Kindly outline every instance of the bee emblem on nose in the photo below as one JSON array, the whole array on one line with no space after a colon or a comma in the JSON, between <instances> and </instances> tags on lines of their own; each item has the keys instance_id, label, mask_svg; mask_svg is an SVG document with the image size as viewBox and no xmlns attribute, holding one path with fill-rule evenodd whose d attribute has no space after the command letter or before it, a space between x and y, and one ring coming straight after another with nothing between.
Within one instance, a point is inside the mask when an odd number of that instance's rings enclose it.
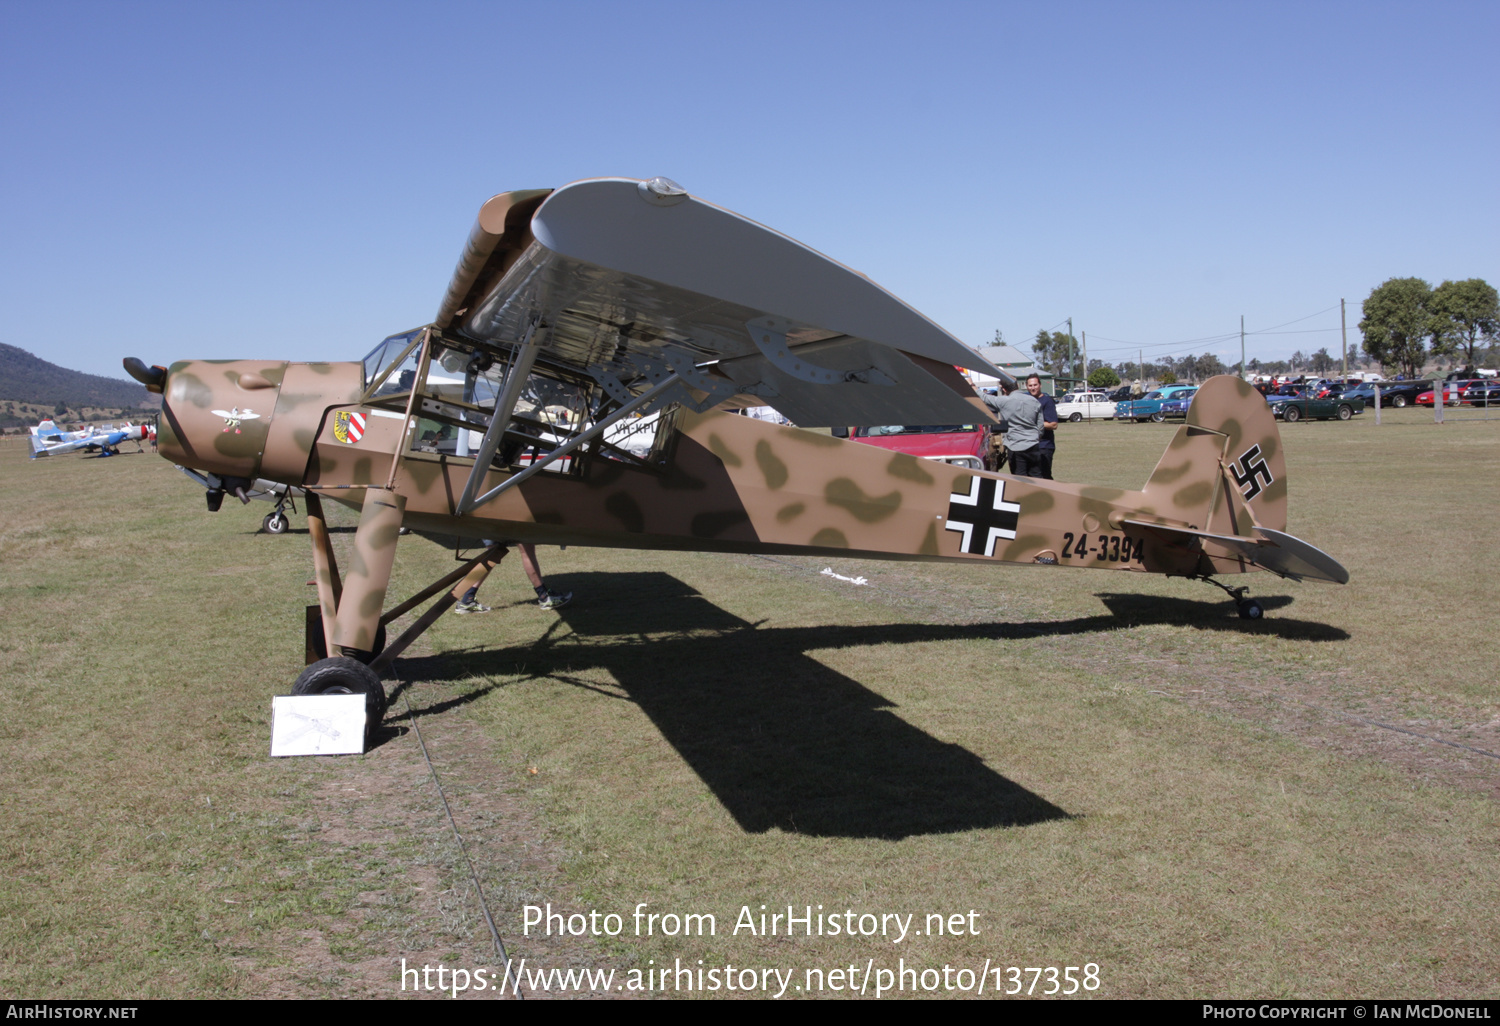
<instances>
[{"instance_id":1,"label":"bee emblem on nose","mask_svg":"<svg viewBox=\"0 0 1500 1026\"><path fill-rule=\"evenodd\" d=\"M227 433L232 429L236 434L241 433L241 423L246 420L260 419L260 415L248 408L241 410L237 407L228 410L212 410L213 414L225 418L225 426L221 433Z\"/></svg>"}]
</instances>

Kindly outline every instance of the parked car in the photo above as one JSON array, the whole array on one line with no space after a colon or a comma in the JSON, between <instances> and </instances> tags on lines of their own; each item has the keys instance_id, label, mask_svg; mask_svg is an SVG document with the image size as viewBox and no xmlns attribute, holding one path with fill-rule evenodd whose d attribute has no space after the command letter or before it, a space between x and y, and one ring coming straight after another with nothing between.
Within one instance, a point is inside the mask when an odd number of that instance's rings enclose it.
<instances>
[{"instance_id":1,"label":"parked car","mask_svg":"<svg viewBox=\"0 0 1500 1026\"><path fill-rule=\"evenodd\" d=\"M1390 406L1396 408L1402 408L1415 404L1418 395L1423 391L1429 391L1432 387L1432 381L1403 381L1391 382L1380 385L1382 406Z\"/></svg>"},{"instance_id":2,"label":"parked car","mask_svg":"<svg viewBox=\"0 0 1500 1026\"><path fill-rule=\"evenodd\" d=\"M1102 392L1083 392L1065 396L1057 401L1057 412L1059 421L1079 422L1086 419L1113 418L1115 414L1115 404L1109 402L1107 395Z\"/></svg>"},{"instance_id":3,"label":"parked car","mask_svg":"<svg viewBox=\"0 0 1500 1026\"><path fill-rule=\"evenodd\" d=\"M1144 421L1149 419L1158 422L1164 419L1160 414L1161 404L1184 391L1197 388L1196 386L1172 385L1151 391L1138 400L1117 403L1114 417L1120 420Z\"/></svg>"},{"instance_id":4,"label":"parked car","mask_svg":"<svg viewBox=\"0 0 1500 1026\"><path fill-rule=\"evenodd\" d=\"M852 435L856 441L895 451L978 470L986 469L985 461L990 451L990 429L987 424L968 425L904 426L900 425L857 427Z\"/></svg>"},{"instance_id":5,"label":"parked car","mask_svg":"<svg viewBox=\"0 0 1500 1026\"><path fill-rule=\"evenodd\" d=\"M1116 403L1124 401L1128 401L1133 398L1133 386L1128 384L1123 384L1108 393L1108 397L1109 401Z\"/></svg>"},{"instance_id":6,"label":"parked car","mask_svg":"<svg viewBox=\"0 0 1500 1026\"><path fill-rule=\"evenodd\" d=\"M1392 382L1366 382L1355 386L1344 393L1344 398L1360 398L1368 406L1375 406L1375 390L1378 386L1380 393L1380 406L1387 407L1404 408L1415 403L1418 395L1424 391L1431 391L1432 381L1394 381Z\"/></svg>"},{"instance_id":7,"label":"parked car","mask_svg":"<svg viewBox=\"0 0 1500 1026\"><path fill-rule=\"evenodd\" d=\"M1185 419L1188 409L1198 389L1194 388L1187 391L1178 393L1174 398L1165 401L1158 412L1160 420L1173 419ZM1158 416L1153 416L1152 420L1158 420Z\"/></svg>"},{"instance_id":8,"label":"parked car","mask_svg":"<svg viewBox=\"0 0 1500 1026\"><path fill-rule=\"evenodd\" d=\"M1300 396L1308 392L1312 386L1302 383L1284 383L1267 394L1268 400L1275 397L1293 397Z\"/></svg>"},{"instance_id":9,"label":"parked car","mask_svg":"<svg viewBox=\"0 0 1500 1026\"><path fill-rule=\"evenodd\" d=\"M1469 380L1451 380L1444 383L1443 392L1443 404L1450 406L1459 404L1462 400L1462 394L1465 388L1474 383ZM1434 405L1435 399L1436 385L1418 394L1415 399L1415 404L1429 407Z\"/></svg>"},{"instance_id":10,"label":"parked car","mask_svg":"<svg viewBox=\"0 0 1500 1026\"><path fill-rule=\"evenodd\" d=\"M1471 405L1486 406L1500 405L1500 383L1493 379L1475 379L1468 384L1461 394L1461 401Z\"/></svg>"},{"instance_id":11,"label":"parked car","mask_svg":"<svg viewBox=\"0 0 1500 1026\"><path fill-rule=\"evenodd\" d=\"M1343 396L1336 399L1317 399L1310 390L1301 396L1284 398L1270 404L1273 414L1288 423L1306 419L1336 419L1346 421L1363 411L1364 403L1362 399Z\"/></svg>"}]
</instances>

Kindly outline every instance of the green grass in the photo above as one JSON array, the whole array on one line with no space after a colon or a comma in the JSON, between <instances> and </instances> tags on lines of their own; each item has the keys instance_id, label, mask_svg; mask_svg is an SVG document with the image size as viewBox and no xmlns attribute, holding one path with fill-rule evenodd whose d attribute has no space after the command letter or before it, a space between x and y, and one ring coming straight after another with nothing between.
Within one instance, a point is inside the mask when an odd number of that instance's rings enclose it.
<instances>
[{"instance_id":1,"label":"green grass","mask_svg":"<svg viewBox=\"0 0 1500 1026\"><path fill-rule=\"evenodd\" d=\"M508 943L532 963L646 968L666 961L796 969L865 966L1100 965L1103 996L1494 997L1498 760L1367 724L1372 721L1497 752L1495 581L1482 556L1500 483L1500 421L1431 426L1431 413L1386 411L1382 419L1285 427L1293 532L1347 563L1353 579L1344 589L1250 577L1268 617L1243 623L1217 590L1188 582L1040 569L833 561L838 572L871 580L861 589L817 574L830 560L542 549L549 582L579 595L561 616L536 609L518 567L506 562L484 588L491 615L444 618L397 668L412 683L393 703L392 726L405 726L403 695L416 709ZM358 759L269 761L269 703L299 672L301 607L312 598L306 537L255 535L264 506L203 514L200 493L159 459L27 461L0 453L2 722L9 753L0 848L11 871L0 885L0 985L16 996L396 993L399 958L493 965L462 868L409 733ZM729 933L742 905L905 913L978 912L978 937L762 938ZM1170 437L1166 427L1081 423L1060 430L1059 478L1139 488ZM521 937L521 905L547 901L572 911L714 913L718 937L569 940ZM449 567L451 555L413 538L402 544L395 595Z\"/></svg>"}]
</instances>

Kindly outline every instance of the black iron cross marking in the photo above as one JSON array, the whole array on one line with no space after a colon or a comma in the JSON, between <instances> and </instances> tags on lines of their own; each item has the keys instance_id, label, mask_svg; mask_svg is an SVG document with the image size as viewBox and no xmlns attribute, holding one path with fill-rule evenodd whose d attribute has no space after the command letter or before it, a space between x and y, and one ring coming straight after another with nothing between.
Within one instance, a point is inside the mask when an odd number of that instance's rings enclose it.
<instances>
[{"instance_id":1,"label":"black iron cross marking","mask_svg":"<svg viewBox=\"0 0 1500 1026\"><path fill-rule=\"evenodd\" d=\"M996 542L999 538L1014 539L1018 525L1020 504L1004 501L1005 480L977 477L970 478L970 489L968 493L952 493L945 530L962 533L961 550L967 553L993 556Z\"/></svg>"},{"instance_id":2,"label":"black iron cross marking","mask_svg":"<svg viewBox=\"0 0 1500 1026\"><path fill-rule=\"evenodd\" d=\"M1231 472L1237 483L1243 487L1242 496L1247 502L1262 492L1262 487L1271 485L1274 479L1267 465L1261 457L1260 445L1254 445L1237 459L1238 467L1231 466Z\"/></svg>"}]
</instances>

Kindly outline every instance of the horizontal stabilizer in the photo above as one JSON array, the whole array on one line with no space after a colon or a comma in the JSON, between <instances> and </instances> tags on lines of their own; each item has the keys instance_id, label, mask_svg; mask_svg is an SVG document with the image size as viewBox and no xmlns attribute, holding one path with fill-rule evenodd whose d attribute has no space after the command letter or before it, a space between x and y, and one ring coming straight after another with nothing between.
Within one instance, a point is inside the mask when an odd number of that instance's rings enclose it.
<instances>
[{"instance_id":1,"label":"horizontal stabilizer","mask_svg":"<svg viewBox=\"0 0 1500 1026\"><path fill-rule=\"evenodd\" d=\"M1223 535L1174 525L1125 518L1124 524L1165 534L1206 540L1234 551L1253 564L1284 577L1300 581L1313 580L1342 584L1349 581L1348 570L1330 556L1314 546L1286 533L1263 527L1254 527L1252 536Z\"/></svg>"}]
</instances>

